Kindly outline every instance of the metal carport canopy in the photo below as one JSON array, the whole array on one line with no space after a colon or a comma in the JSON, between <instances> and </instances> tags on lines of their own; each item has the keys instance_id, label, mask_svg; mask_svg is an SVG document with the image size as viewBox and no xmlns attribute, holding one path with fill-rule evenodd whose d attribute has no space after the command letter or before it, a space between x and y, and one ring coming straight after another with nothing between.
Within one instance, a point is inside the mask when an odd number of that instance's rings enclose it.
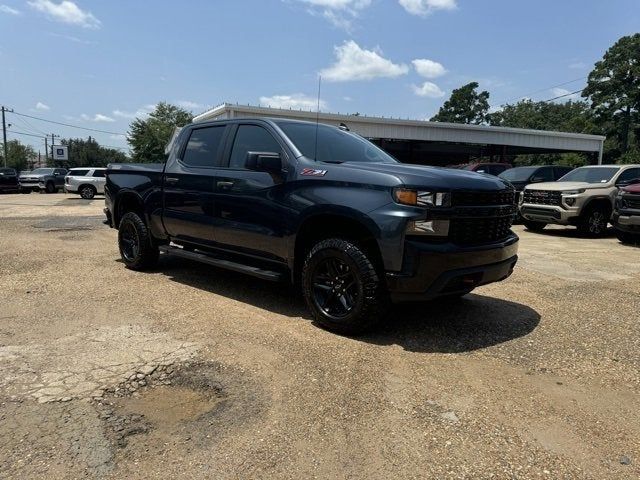
<instances>
[{"instance_id":1,"label":"metal carport canopy","mask_svg":"<svg viewBox=\"0 0 640 480\"><path fill-rule=\"evenodd\" d=\"M445 142L484 145L502 145L547 151L588 152L598 154L598 163L601 163L604 140L605 136L492 126L460 124L352 115L294 110L255 106L244 106L225 103L195 117L193 121L200 121L249 117L263 117L290 118L309 121L316 121L337 126L343 122L351 130L370 139L409 140L431 142Z\"/></svg>"}]
</instances>

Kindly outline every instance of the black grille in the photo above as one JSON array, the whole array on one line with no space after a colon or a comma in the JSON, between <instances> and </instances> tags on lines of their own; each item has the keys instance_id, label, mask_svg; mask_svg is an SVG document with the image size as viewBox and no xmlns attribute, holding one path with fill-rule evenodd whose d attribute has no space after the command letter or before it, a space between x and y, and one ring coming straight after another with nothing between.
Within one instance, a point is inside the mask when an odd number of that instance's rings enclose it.
<instances>
[{"instance_id":1,"label":"black grille","mask_svg":"<svg viewBox=\"0 0 640 480\"><path fill-rule=\"evenodd\" d=\"M624 195L623 198L622 203L623 207L633 209L639 209L640 211L640 195Z\"/></svg>"},{"instance_id":2,"label":"black grille","mask_svg":"<svg viewBox=\"0 0 640 480\"><path fill-rule=\"evenodd\" d=\"M527 204L533 204L550 205L561 206L561 191L528 190L524 190L523 195L523 202Z\"/></svg>"},{"instance_id":3,"label":"black grille","mask_svg":"<svg viewBox=\"0 0 640 480\"><path fill-rule=\"evenodd\" d=\"M482 218L460 218L452 219L450 226L449 237L452 242L461 245L469 245L493 242L503 240L510 234L510 230L513 219L513 215L502 216Z\"/></svg>"},{"instance_id":4,"label":"black grille","mask_svg":"<svg viewBox=\"0 0 640 480\"><path fill-rule=\"evenodd\" d=\"M452 193L451 202L451 206L479 206L502 205L512 205L516 203L516 192L512 190L503 190L501 191L457 191Z\"/></svg>"}]
</instances>

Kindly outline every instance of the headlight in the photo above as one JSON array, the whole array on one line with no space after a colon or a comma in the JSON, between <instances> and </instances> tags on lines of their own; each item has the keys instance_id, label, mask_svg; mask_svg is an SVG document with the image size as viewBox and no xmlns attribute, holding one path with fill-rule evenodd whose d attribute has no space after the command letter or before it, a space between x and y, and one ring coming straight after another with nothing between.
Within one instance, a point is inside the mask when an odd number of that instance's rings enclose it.
<instances>
[{"instance_id":1,"label":"headlight","mask_svg":"<svg viewBox=\"0 0 640 480\"><path fill-rule=\"evenodd\" d=\"M576 190L564 191L563 190L562 195L576 195L581 194L585 192L585 189L578 189L580 190Z\"/></svg>"},{"instance_id":2,"label":"headlight","mask_svg":"<svg viewBox=\"0 0 640 480\"><path fill-rule=\"evenodd\" d=\"M450 206L450 194L446 192L438 192L424 191L402 188L396 188L393 193L395 202L406 205L431 207L433 206L442 207L446 207Z\"/></svg>"}]
</instances>

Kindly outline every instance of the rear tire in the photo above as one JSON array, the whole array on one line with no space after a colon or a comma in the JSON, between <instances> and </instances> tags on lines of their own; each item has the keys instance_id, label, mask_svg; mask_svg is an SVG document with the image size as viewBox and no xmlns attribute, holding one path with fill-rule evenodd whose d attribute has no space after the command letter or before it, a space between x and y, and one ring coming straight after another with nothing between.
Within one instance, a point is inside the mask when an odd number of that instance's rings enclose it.
<instances>
[{"instance_id":1,"label":"rear tire","mask_svg":"<svg viewBox=\"0 0 640 480\"><path fill-rule=\"evenodd\" d=\"M611 209L603 206L596 205L592 207L588 207L586 211L581 215L578 226L580 233L586 236L593 237L601 237L606 233L609 220L611 213Z\"/></svg>"},{"instance_id":2,"label":"rear tire","mask_svg":"<svg viewBox=\"0 0 640 480\"><path fill-rule=\"evenodd\" d=\"M81 187L80 192L80 196L84 199L93 199L96 193L96 189L92 186L90 185L86 185Z\"/></svg>"},{"instance_id":3,"label":"rear tire","mask_svg":"<svg viewBox=\"0 0 640 480\"><path fill-rule=\"evenodd\" d=\"M156 265L159 257L159 251L158 247L153 240L146 225L137 213L133 212L128 212L121 219L118 230L118 244L122 260L128 268L135 270L144 270L152 267Z\"/></svg>"},{"instance_id":4,"label":"rear tire","mask_svg":"<svg viewBox=\"0 0 640 480\"><path fill-rule=\"evenodd\" d=\"M535 232L541 232L545 228L547 224L543 222L539 222L527 220L523 220L523 223L527 230Z\"/></svg>"},{"instance_id":5,"label":"rear tire","mask_svg":"<svg viewBox=\"0 0 640 480\"><path fill-rule=\"evenodd\" d=\"M303 296L314 319L323 328L337 333L350 335L361 334L371 329L385 316L388 305L388 296L384 282L376 270L372 261L360 247L350 241L336 238L319 241L307 255L302 272L302 280Z\"/></svg>"}]
</instances>

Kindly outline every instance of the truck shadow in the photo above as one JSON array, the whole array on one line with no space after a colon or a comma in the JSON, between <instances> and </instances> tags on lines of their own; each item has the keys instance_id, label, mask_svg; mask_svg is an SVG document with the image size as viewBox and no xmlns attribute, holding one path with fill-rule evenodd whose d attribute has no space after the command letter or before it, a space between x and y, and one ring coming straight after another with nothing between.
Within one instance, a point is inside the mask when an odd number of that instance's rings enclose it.
<instances>
[{"instance_id":1,"label":"truck shadow","mask_svg":"<svg viewBox=\"0 0 640 480\"><path fill-rule=\"evenodd\" d=\"M592 240L596 241L600 239L612 238L615 237L615 229L611 227L607 228L607 231L600 237L590 237L579 232L576 228L568 227L564 228L545 229L540 232L535 232L525 229L524 232L533 235L564 238L571 238Z\"/></svg>"},{"instance_id":2,"label":"truck shadow","mask_svg":"<svg viewBox=\"0 0 640 480\"><path fill-rule=\"evenodd\" d=\"M525 336L534 330L540 322L540 316L534 309L518 303L471 293L463 298L452 300L437 300L425 303L394 305L387 319L373 332L353 339L357 341L380 345L399 345L408 351L431 353L460 353L484 348ZM288 317L312 320L302 299L287 285L262 281L245 275L179 259L163 258L158 269L173 281L219 295Z\"/></svg>"}]
</instances>

